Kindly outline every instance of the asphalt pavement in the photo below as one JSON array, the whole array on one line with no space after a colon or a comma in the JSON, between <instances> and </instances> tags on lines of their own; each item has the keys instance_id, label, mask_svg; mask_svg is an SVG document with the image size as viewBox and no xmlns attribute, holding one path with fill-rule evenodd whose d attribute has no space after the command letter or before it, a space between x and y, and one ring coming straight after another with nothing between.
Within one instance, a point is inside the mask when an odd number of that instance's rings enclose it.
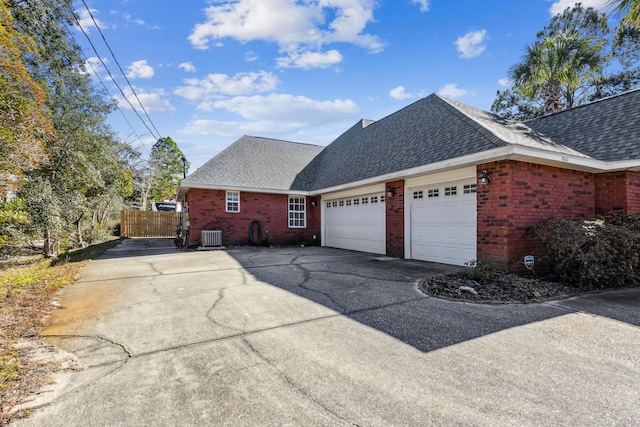
<instances>
[{"instance_id":1,"label":"asphalt pavement","mask_svg":"<svg viewBox=\"0 0 640 427\"><path fill-rule=\"evenodd\" d=\"M481 305L446 301L426 296L417 289L417 280L432 274L454 271L454 267L320 247L263 248L233 248L217 251L179 251L169 239L128 239L88 266L77 283L63 290L60 305L43 331L64 369L54 375L51 383L23 407L35 409L29 418L17 421L15 425L81 426L146 425L354 425L361 426L414 425L534 426L541 425L640 425L640 288L606 292L540 304Z\"/></svg>"}]
</instances>

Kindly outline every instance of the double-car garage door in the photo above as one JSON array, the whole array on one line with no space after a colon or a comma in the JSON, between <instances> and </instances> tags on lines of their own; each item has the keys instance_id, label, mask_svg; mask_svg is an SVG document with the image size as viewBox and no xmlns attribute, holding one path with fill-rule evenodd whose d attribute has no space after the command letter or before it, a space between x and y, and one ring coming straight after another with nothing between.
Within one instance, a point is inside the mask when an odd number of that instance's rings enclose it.
<instances>
[{"instance_id":1,"label":"double-car garage door","mask_svg":"<svg viewBox=\"0 0 640 427\"><path fill-rule=\"evenodd\" d=\"M460 265L476 258L476 185L474 179L461 179L432 185L414 185L405 189L405 254L406 258ZM374 192L369 192L347 197L328 197L324 199L324 244L327 246L380 254L386 254L386 224L385 193L380 191Z\"/></svg>"}]
</instances>

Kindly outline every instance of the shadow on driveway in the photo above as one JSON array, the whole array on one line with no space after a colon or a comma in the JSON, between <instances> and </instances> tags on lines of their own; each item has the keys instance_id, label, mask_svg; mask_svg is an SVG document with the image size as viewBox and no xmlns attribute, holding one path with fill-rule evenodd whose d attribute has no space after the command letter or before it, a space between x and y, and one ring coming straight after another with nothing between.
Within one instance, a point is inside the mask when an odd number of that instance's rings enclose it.
<instances>
[{"instance_id":1,"label":"shadow on driveway","mask_svg":"<svg viewBox=\"0 0 640 427\"><path fill-rule=\"evenodd\" d=\"M417 282L424 277L456 271L461 267L418 261L397 259L376 255L322 247L288 248L237 248L226 251L251 274L259 280L316 302L396 338L422 351L427 352L518 326L580 311L609 317L640 326L640 289L623 290L546 303L489 305L454 302L429 297L417 289Z\"/></svg>"}]
</instances>

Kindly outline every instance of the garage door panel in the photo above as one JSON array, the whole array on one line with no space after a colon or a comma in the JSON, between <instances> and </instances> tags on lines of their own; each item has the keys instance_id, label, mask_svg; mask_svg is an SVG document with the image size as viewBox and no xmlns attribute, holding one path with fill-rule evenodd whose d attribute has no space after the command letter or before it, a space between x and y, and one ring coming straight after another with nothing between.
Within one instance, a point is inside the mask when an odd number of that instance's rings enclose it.
<instances>
[{"instance_id":1,"label":"garage door panel","mask_svg":"<svg viewBox=\"0 0 640 427\"><path fill-rule=\"evenodd\" d=\"M471 185L467 182L461 181L440 186L428 186L416 189L416 194L424 198L411 199L410 220L411 258L416 259L460 265L476 258L476 196L475 191L464 195L464 184ZM449 189L456 188L458 194L445 196L445 187ZM427 197L433 193L433 189L437 189L438 197Z\"/></svg>"},{"instance_id":2,"label":"garage door panel","mask_svg":"<svg viewBox=\"0 0 640 427\"><path fill-rule=\"evenodd\" d=\"M325 213L325 246L382 254L386 253L385 204L381 194L376 194L336 200L337 206L333 206L333 201L329 201ZM369 201L372 195L377 197L378 202L374 203L360 204L363 197ZM357 204L354 203L357 198Z\"/></svg>"}]
</instances>

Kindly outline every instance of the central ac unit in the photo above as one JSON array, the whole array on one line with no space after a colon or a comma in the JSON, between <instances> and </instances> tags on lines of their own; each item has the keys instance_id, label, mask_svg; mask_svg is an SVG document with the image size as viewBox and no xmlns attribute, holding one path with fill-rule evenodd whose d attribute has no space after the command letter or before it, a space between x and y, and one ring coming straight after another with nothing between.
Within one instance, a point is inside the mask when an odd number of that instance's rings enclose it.
<instances>
[{"instance_id":1,"label":"central ac unit","mask_svg":"<svg viewBox=\"0 0 640 427\"><path fill-rule=\"evenodd\" d=\"M203 230L201 233L201 245L204 247L218 247L222 246L222 230Z\"/></svg>"}]
</instances>

